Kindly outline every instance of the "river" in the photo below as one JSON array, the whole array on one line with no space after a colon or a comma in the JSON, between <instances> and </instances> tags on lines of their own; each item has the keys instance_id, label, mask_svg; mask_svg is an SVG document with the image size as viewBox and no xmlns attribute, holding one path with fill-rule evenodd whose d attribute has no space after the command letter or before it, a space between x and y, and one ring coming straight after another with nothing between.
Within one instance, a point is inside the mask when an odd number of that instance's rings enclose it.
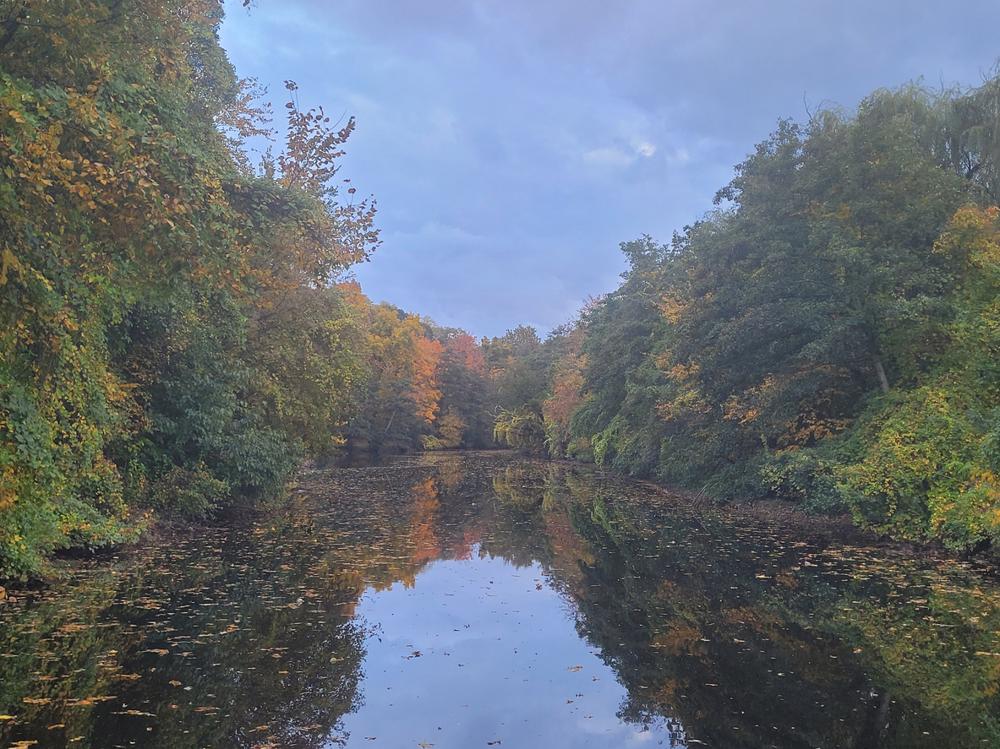
<instances>
[{"instance_id":1,"label":"river","mask_svg":"<svg viewBox=\"0 0 1000 749\"><path fill-rule=\"evenodd\" d=\"M154 541L115 558L67 564L64 579L0 607L0 747L364 747L398 749L682 747L804 747L1000 747L1000 583L968 563L920 558L896 549L847 542L821 529L782 529L776 521L696 507L665 492L586 467L527 460L501 453L407 456L380 466L304 471L290 488L290 503L278 511Z\"/></svg>"}]
</instances>

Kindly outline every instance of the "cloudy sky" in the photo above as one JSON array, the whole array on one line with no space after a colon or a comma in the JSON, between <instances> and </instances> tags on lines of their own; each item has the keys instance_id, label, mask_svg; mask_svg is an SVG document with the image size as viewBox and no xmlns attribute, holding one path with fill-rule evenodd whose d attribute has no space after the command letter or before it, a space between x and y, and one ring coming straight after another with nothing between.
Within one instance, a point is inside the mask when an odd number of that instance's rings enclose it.
<instances>
[{"instance_id":1,"label":"cloudy sky","mask_svg":"<svg viewBox=\"0 0 1000 749\"><path fill-rule=\"evenodd\" d=\"M482 335L496 335L521 322L546 330L571 319L584 298L612 290L623 267L617 244L647 233L662 241L711 207L711 198L741 159L784 117L801 118L823 104L851 108L869 91L922 77L926 85L976 84L993 68L1000 54L1000 0L355 0L258 0L248 13L238 0L229 0L221 38L241 76L254 76L266 85L280 114L285 78L297 81L302 106L323 105L331 115L355 115L359 127L349 143L343 171L362 192L377 196L383 244L372 261L355 271L368 295Z\"/></svg>"}]
</instances>

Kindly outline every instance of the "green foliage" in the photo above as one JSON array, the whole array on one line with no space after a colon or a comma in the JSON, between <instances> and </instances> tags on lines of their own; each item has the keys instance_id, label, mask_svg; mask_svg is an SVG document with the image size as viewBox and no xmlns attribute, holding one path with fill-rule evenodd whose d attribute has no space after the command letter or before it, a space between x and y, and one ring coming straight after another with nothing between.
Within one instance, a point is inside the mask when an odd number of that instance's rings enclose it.
<instances>
[{"instance_id":1,"label":"green foliage","mask_svg":"<svg viewBox=\"0 0 1000 749\"><path fill-rule=\"evenodd\" d=\"M547 385L549 359L546 355L546 350L535 329L528 326L519 326L502 336L483 340L482 345L486 366L491 375L494 389L492 407L510 410L525 404L538 405L544 395Z\"/></svg>"},{"instance_id":2,"label":"green foliage","mask_svg":"<svg viewBox=\"0 0 1000 749\"><path fill-rule=\"evenodd\" d=\"M841 470L852 510L860 522L895 536L916 540L938 537L956 548L969 547L989 538L991 524L995 534L997 526L991 522L987 487L976 484L976 474L984 468L977 465L983 434L969 418L969 402L957 394L926 386L910 392L876 410L859 424L861 439L865 446L864 459Z\"/></svg>"},{"instance_id":3,"label":"green foliage","mask_svg":"<svg viewBox=\"0 0 1000 749\"><path fill-rule=\"evenodd\" d=\"M1000 210L982 210L969 206L958 211L935 246L935 253L948 255L958 263L958 282L951 298L952 314L941 326L944 347L922 384L877 402L859 419L856 438L864 447L856 459L840 471L854 515L865 524L900 537L918 539L937 538L956 550L1000 542L1000 465L996 449L1000 407L1000 306L997 301L1000 283Z\"/></svg>"},{"instance_id":4,"label":"green foliage","mask_svg":"<svg viewBox=\"0 0 1000 749\"><path fill-rule=\"evenodd\" d=\"M222 505L229 495L230 490L227 483L216 478L203 465L191 469L173 466L155 482L149 493L150 504L158 510L193 520L202 520L211 517Z\"/></svg>"},{"instance_id":5,"label":"green foliage","mask_svg":"<svg viewBox=\"0 0 1000 749\"><path fill-rule=\"evenodd\" d=\"M800 504L805 510L820 514L841 514L846 508L843 488L838 484L835 471L838 467L839 456L831 449L832 445L823 445L819 447L780 451L765 456L757 469L764 493Z\"/></svg>"},{"instance_id":6,"label":"green foliage","mask_svg":"<svg viewBox=\"0 0 1000 749\"><path fill-rule=\"evenodd\" d=\"M1000 232L996 199L998 161L996 103L1000 83L995 78L976 90L929 93L917 86L874 92L850 116L822 110L803 126L786 121L743 162L715 200L718 208L663 246L646 237L621 245L630 265L618 289L589 306L576 327L535 348L557 354L546 360L548 383L519 400L528 408L541 401L551 454L572 455L625 472L686 486L728 501L780 496L819 513L851 512L859 524L899 538L940 541L957 550L998 543L1000 520L997 443L1000 402ZM497 428L502 438L512 429L519 404L507 402Z\"/></svg>"},{"instance_id":7,"label":"green foliage","mask_svg":"<svg viewBox=\"0 0 1000 749\"><path fill-rule=\"evenodd\" d=\"M496 418L494 428L494 437L497 442L523 452L536 455L544 455L546 451L546 438L544 424L541 415L531 407L524 406L514 411L501 411Z\"/></svg>"},{"instance_id":8,"label":"green foliage","mask_svg":"<svg viewBox=\"0 0 1000 749\"><path fill-rule=\"evenodd\" d=\"M335 175L354 121L334 130L322 111L290 105L283 149L254 166L241 148L244 138L269 132L265 109L253 103L252 86L238 80L217 40L222 8L216 0L139 0L134 4L91 0L10 9L0 46L0 227L6 242L0 252L0 577L38 573L50 550L116 544L134 536L148 521L133 508L149 505L199 518L240 497L260 500L276 496L301 455L322 453L338 440L351 414L351 395L362 372L359 325L332 280L378 245L370 201L338 202Z\"/></svg>"}]
</instances>

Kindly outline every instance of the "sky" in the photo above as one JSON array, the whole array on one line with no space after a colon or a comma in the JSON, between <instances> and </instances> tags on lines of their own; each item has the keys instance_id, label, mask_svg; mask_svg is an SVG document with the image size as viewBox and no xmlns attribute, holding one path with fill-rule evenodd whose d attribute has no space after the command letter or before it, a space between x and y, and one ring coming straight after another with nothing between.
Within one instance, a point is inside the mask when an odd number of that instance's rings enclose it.
<instances>
[{"instance_id":1,"label":"sky","mask_svg":"<svg viewBox=\"0 0 1000 749\"><path fill-rule=\"evenodd\" d=\"M321 105L335 118L354 116L358 125L348 144L341 175L377 200L382 243L371 260L353 271L369 297L490 337L522 323L546 331L573 318L583 301L614 289L625 266L617 245L647 233L662 242L712 208L713 194L729 181L733 169L785 116L802 121L823 105L852 110L868 92L921 78L927 86L975 85L993 70L1000 55L1000 0L450 0L256 0L248 11L239 0L228 0L221 38L240 76L260 79L280 115L285 100L284 79L296 80L302 107Z\"/></svg>"}]
</instances>

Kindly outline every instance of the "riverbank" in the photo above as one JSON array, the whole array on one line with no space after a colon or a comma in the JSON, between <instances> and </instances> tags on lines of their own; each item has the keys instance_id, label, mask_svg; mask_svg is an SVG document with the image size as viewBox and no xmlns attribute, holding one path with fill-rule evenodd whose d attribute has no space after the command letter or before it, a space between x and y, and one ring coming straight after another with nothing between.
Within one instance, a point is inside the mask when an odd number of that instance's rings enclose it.
<instances>
[{"instance_id":1,"label":"riverbank","mask_svg":"<svg viewBox=\"0 0 1000 749\"><path fill-rule=\"evenodd\" d=\"M607 475L646 488L689 512L712 512L737 522L762 524L793 535L812 544L826 546L832 543L878 547L897 554L926 559L963 561L974 564L985 573L1000 576L1000 559L993 550L962 554L955 553L936 542L917 543L896 540L861 528L846 514L832 516L811 514L791 502L775 499L740 502L720 502L701 493L664 485L651 480L634 478L587 462L522 455L511 449L481 450L440 450L381 457L350 455L346 460L320 462L306 461L286 487L285 500L299 488L302 476L311 472L334 472L347 469L385 467L397 461L412 460L424 456L433 461L435 457L464 456L504 457L546 465L557 465ZM199 534L278 516L287 509L286 501L278 500L265 506L235 505L209 523L165 516L154 517L138 540L117 546L97 549L73 548L57 551L50 559L44 575L22 580L14 579L0 580L0 586L5 592L0 598L0 604L19 594L28 594L71 572L75 564L97 564L130 558L145 546L160 546L189 541Z\"/></svg>"},{"instance_id":2,"label":"riverbank","mask_svg":"<svg viewBox=\"0 0 1000 749\"><path fill-rule=\"evenodd\" d=\"M860 527L847 512L834 515L816 514L805 511L798 504L778 498L740 501L721 501L696 491L665 485L653 480L636 478L615 470L599 467L592 463L577 460L530 456L534 460L570 466L587 466L594 470L632 481L694 509L721 513L735 520L745 520L764 523L800 534L814 541L835 541L846 544L878 546L898 553L920 558L971 562L992 574L1000 575L1000 552L990 547L962 553L951 550L935 539L922 542L901 540Z\"/></svg>"}]
</instances>

